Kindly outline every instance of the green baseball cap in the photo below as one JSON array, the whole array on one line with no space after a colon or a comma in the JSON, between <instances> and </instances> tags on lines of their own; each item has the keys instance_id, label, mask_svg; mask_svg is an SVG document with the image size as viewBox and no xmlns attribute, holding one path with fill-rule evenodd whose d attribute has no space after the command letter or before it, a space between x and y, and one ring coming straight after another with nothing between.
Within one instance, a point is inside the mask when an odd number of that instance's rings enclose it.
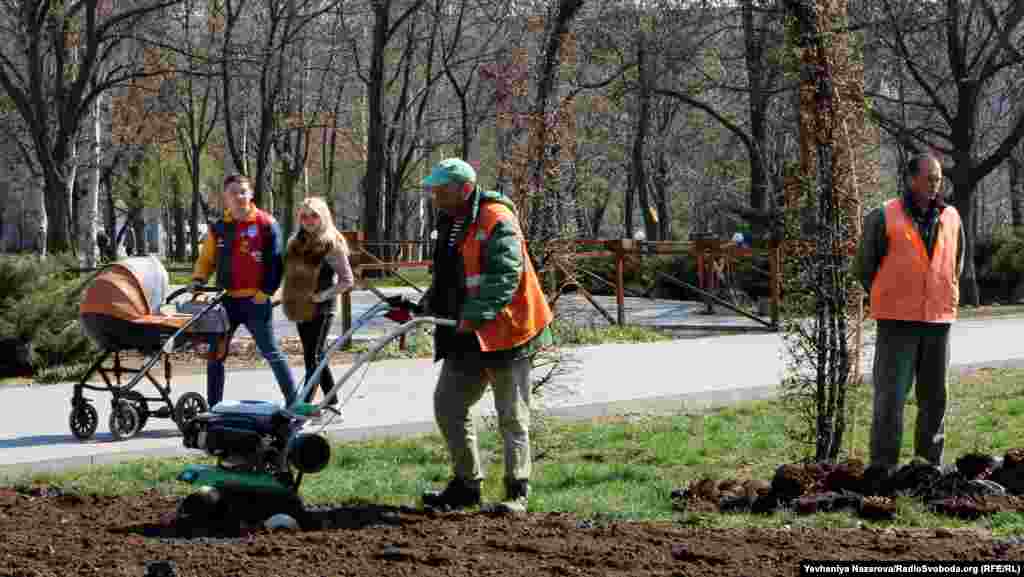
<instances>
[{"instance_id":1,"label":"green baseball cap","mask_svg":"<svg viewBox=\"0 0 1024 577\"><path fill-rule=\"evenodd\" d=\"M476 173L472 166L466 162L458 158L449 158L443 160L434 167L430 175L423 179L422 186L427 187L433 187L444 186L452 182L464 183L467 182L476 184Z\"/></svg>"}]
</instances>

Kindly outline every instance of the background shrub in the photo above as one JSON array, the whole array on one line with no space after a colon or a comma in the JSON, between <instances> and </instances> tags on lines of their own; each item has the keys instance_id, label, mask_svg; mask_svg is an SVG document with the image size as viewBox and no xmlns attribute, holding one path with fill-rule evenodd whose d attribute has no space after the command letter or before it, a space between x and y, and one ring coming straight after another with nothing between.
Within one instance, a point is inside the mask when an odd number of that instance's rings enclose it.
<instances>
[{"instance_id":1,"label":"background shrub","mask_svg":"<svg viewBox=\"0 0 1024 577\"><path fill-rule=\"evenodd\" d=\"M50 256L42 258L36 255L0 255L0 342L15 349L16 354L0 360L0 375L35 373L58 366L70 366L84 362L97 353L96 348L81 331L78 319L78 307L81 294L91 277L66 272L77 265L72 257L64 255Z\"/></svg>"}]
</instances>

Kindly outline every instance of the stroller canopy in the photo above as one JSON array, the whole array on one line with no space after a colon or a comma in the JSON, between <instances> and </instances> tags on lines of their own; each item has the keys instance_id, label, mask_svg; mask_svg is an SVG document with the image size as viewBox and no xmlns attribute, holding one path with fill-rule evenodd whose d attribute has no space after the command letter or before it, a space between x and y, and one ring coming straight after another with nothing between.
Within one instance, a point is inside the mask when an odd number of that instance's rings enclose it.
<instances>
[{"instance_id":1,"label":"stroller canopy","mask_svg":"<svg viewBox=\"0 0 1024 577\"><path fill-rule=\"evenodd\" d=\"M84 293L80 305L80 314L91 313L103 314L130 321L151 315L159 315L163 300L169 292L169 280L167 271L156 257L150 256L127 258L110 265L98 273Z\"/></svg>"}]
</instances>

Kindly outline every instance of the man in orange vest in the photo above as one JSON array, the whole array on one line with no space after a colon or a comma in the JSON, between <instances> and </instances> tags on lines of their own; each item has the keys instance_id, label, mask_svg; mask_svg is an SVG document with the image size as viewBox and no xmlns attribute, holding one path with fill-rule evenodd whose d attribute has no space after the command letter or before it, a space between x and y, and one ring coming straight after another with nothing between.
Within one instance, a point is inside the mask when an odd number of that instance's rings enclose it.
<instances>
[{"instance_id":1,"label":"man in orange vest","mask_svg":"<svg viewBox=\"0 0 1024 577\"><path fill-rule=\"evenodd\" d=\"M899 198L891 199L867 216L855 266L863 286L870 295L871 315L877 322L873 378L874 400L870 446L872 466L884 469L898 465L902 436L903 411L907 395L915 381L918 410L915 437L915 455L937 465L942 462L944 439L944 419L947 402L946 380L949 362L949 336L951 323L956 319L959 299L959 280L964 261L965 239L960 216L954 207L946 205L940 192L943 180L941 164L933 155L919 154L908 162L909 190Z\"/></svg>"},{"instance_id":2,"label":"man in orange vest","mask_svg":"<svg viewBox=\"0 0 1024 577\"><path fill-rule=\"evenodd\" d=\"M462 159L452 158L440 162L422 184L430 193L439 212L431 285L418 306L436 316L458 320L457 328L438 326L435 330L435 360L444 360L434 396L436 422L448 445L454 475L444 489L423 494L423 505L434 509L455 510L480 505L482 475L474 425L469 412L491 384L503 440L505 500L490 507L495 512L518 513L526 510L531 462L529 431L532 354L552 341L549 325L553 316L532 264L512 201L500 193L478 190L475 170Z\"/></svg>"}]
</instances>

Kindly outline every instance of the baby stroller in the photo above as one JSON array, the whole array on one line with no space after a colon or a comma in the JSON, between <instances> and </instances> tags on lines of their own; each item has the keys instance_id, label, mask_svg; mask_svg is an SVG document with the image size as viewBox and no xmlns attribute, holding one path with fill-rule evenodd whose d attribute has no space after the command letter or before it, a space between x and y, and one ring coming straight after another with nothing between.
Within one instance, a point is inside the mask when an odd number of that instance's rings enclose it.
<instances>
[{"instance_id":1,"label":"baby stroller","mask_svg":"<svg viewBox=\"0 0 1024 577\"><path fill-rule=\"evenodd\" d=\"M103 352L74 386L69 423L72 434L80 440L87 440L95 434L98 424L98 413L91 400L83 395L85 390L108 392L111 396L110 432L116 440L129 438L141 431L149 418L170 418L181 428L192 417L206 411L208 407L204 396L194 392L185 393L174 402L171 397L171 363L168 355L198 341L207 342L211 335L218 338L219 346L208 354L226 354L224 343L229 324L226 313L220 303L224 292L211 288L203 288L194 293L190 302L173 302L181 295L191 291L187 288L180 289L164 298L169 289L167 272L155 257L134 257L121 260L100 271L85 290L79 307L82 330ZM144 359L140 368L129 368L122 365L121 352L137 351ZM146 396L135 388L145 378L153 384L159 396ZM164 385L155 379L150 371L162 358L164 367ZM89 378L98 373L106 385L88 384ZM164 314L161 310L163 304L175 304L174 314ZM205 292L217 294L204 302L196 296ZM126 384L122 384L122 375L133 375ZM113 367L103 365L113 355Z\"/></svg>"}]
</instances>

